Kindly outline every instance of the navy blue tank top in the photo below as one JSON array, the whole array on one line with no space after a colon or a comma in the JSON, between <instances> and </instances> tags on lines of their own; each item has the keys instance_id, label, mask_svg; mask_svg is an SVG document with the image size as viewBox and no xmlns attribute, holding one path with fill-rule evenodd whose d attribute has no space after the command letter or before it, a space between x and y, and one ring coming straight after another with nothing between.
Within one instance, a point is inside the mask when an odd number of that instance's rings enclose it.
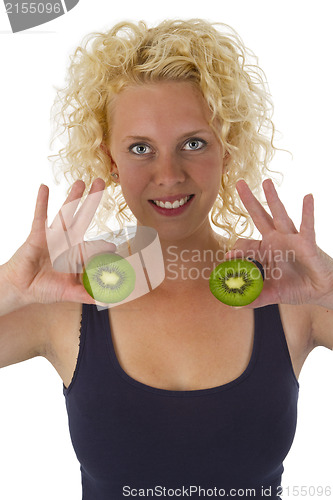
<instances>
[{"instance_id":1,"label":"navy blue tank top","mask_svg":"<svg viewBox=\"0 0 333 500\"><path fill-rule=\"evenodd\" d=\"M81 467L83 500L119 500L129 497L172 497L199 498L204 497L261 498L279 498L283 461L289 450L295 434L299 384L294 374L277 304L254 310L255 329L252 353L248 366L238 378L221 386L201 390L175 391L151 387L132 378L123 370L117 359L111 336L108 309L99 310L93 305L83 305L79 354L74 375L69 387L64 389L72 442Z\"/></svg>"}]
</instances>

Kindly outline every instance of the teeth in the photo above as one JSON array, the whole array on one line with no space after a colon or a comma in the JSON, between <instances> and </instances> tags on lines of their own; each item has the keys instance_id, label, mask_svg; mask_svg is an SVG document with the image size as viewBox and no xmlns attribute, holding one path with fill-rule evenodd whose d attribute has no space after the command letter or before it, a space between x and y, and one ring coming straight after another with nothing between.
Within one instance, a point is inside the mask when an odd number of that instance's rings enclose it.
<instances>
[{"instance_id":1,"label":"teeth","mask_svg":"<svg viewBox=\"0 0 333 500\"><path fill-rule=\"evenodd\" d=\"M156 200L153 200L156 205L162 208L171 209L179 208L179 207L184 205L190 198L190 196L186 196L186 197L179 200L177 200L172 203L168 201L164 203L164 202Z\"/></svg>"}]
</instances>

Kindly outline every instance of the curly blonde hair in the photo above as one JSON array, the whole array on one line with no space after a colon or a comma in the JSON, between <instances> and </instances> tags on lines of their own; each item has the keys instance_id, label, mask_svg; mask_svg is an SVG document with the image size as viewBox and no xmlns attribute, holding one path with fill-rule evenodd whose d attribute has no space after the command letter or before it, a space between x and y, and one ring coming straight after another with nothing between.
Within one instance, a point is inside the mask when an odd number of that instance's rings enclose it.
<instances>
[{"instance_id":1,"label":"curly blonde hair","mask_svg":"<svg viewBox=\"0 0 333 500\"><path fill-rule=\"evenodd\" d=\"M190 81L198 87L212 112L211 124L227 155L218 196L210 214L212 224L228 233L230 245L249 229L253 233L253 222L244 209L235 188L236 181L243 177L255 193L259 193L260 186L276 148L273 144L274 126L271 120L273 109L264 73L257 64L257 59L244 45L239 36L230 26L220 23L212 23L199 19L186 20L167 20L149 29L145 22L123 22L117 24L106 33L91 33L76 50L69 66L67 87L58 91L55 107L60 107L55 120L66 136L66 144L57 154L55 164L71 183L79 178L84 180L88 189L94 179L99 176L105 180L107 189L95 220L97 227L104 230L109 229L106 224L109 215L114 213L121 226L132 218L119 186L112 179L110 172L110 159L103 145L109 135L108 110L113 98L129 85L165 81Z\"/></svg>"}]
</instances>

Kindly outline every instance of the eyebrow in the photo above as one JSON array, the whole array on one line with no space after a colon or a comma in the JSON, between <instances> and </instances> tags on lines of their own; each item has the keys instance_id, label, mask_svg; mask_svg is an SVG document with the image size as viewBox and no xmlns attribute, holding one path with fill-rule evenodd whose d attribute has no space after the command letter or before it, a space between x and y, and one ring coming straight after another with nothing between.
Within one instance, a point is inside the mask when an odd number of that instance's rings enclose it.
<instances>
[{"instance_id":1,"label":"eyebrow","mask_svg":"<svg viewBox=\"0 0 333 500\"><path fill-rule=\"evenodd\" d=\"M210 129L197 129L199 130L190 131L183 134L179 137L180 140L185 138L188 137L195 136L199 134L206 133L210 133ZM148 142L152 140L152 139L147 136L135 135L129 135L124 138L122 142L129 140L148 141Z\"/></svg>"}]
</instances>

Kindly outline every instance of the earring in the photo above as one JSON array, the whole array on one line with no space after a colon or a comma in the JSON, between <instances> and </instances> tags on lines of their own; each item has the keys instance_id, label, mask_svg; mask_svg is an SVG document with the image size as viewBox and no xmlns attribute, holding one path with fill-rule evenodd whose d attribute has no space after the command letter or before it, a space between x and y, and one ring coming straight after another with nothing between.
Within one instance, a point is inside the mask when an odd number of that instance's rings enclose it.
<instances>
[{"instance_id":1,"label":"earring","mask_svg":"<svg viewBox=\"0 0 333 500\"><path fill-rule=\"evenodd\" d=\"M115 181L119 179L119 175L116 173L111 173L111 175Z\"/></svg>"}]
</instances>

